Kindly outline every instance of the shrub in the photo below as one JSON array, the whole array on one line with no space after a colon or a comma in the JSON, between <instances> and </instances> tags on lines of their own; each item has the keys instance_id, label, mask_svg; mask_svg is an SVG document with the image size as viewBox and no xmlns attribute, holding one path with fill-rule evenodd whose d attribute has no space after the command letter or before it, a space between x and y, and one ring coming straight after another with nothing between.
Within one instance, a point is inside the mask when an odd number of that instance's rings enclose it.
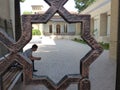
<instances>
[{"instance_id":1,"label":"shrub","mask_svg":"<svg viewBox=\"0 0 120 90\"><path fill-rule=\"evenodd\" d=\"M108 50L109 48L109 43L106 43L100 42L101 46L105 49Z\"/></svg>"},{"instance_id":2,"label":"shrub","mask_svg":"<svg viewBox=\"0 0 120 90\"><path fill-rule=\"evenodd\" d=\"M32 31L32 35L41 35L41 34L40 30L36 29L33 29Z\"/></svg>"},{"instance_id":3,"label":"shrub","mask_svg":"<svg viewBox=\"0 0 120 90\"><path fill-rule=\"evenodd\" d=\"M99 42L99 43L105 50L109 50L109 43ZM79 42L79 43L86 44L86 42L85 41L80 39L74 38L73 42L74 41Z\"/></svg>"},{"instance_id":4,"label":"shrub","mask_svg":"<svg viewBox=\"0 0 120 90\"><path fill-rule=\"evenodd\" d=\"M74 38L73 42L74 41L79 42L79 43L86 44L86 42L85 41L80 39Z\"/></svg>"}]
</instances>

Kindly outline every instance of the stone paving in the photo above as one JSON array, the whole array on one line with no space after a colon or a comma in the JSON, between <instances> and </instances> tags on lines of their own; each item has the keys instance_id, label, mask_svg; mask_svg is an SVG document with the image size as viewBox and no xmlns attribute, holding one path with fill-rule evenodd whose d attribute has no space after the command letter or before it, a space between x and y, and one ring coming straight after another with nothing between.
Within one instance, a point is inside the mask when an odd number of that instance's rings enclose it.
<instances>
[{"instance_id":1,"label":"stone paving","mask_svg":"<svg viewBox=\"0 0 120 90\"><path fill-rule=\"evenodd\" d=\"M61 80L64 75L69 74L77 74L81 71L79 71L79 66L80 60L90 49L91 48L87 45L78 43L71 40L66 40L62 39L58 40L53 40L52 38L46 37L33 37L30 43L25 46L27 47L24 47L24 50L32 46L32 44L36 43L39 47L37 51L34 54L34 56L40 56L42 57L41 61L35 61L35 68L39 71L34 73L34 76L42 76L44 75L49 77L56 83L57 83ZM91 90L115 90L115 86L116 60L113 60L109 59L109 51L107 51L105 50L102 54L90 67L90 78L89 76L91 83ZM23 85L23 83L22 82L18 82L13 90L49 90L43 85ZM77 90L77 86L76 84L72 84L67 90Z\"/></svg>"}]
</instances>

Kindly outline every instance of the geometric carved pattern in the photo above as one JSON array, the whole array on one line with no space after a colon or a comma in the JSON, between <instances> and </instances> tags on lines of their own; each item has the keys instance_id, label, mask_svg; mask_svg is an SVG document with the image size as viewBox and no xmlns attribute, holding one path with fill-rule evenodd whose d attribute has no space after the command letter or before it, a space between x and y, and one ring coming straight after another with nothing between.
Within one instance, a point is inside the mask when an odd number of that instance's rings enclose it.
<instances>
[{"instance_id":1,"label":"geometric carved pattern","mask_svg":"<svg viewBox=\"0 0 120 90\"><path fill-rule=\"evenodd\" d=\"M9 37L8 36L7 34L1 31L0 32L0 43L1 43L11 52L5 57L8 59L2 59L0 63L0 74L14 61L16 61L20 63L23 67L23 80L25 84L42 84L46 86L49 90L66 90L66 89L70 84L74 83L78 84L78 89L81 90L90 90L90 86L89 75L89 67L92 63L92 62L96 60L97 57L101 54L103 50L102 48L97 42L90 34L90 15L79 15L71 14L62 6L69 0L45 0L50 6L50 8L44 13L46 14L32 15L23 15L22 18L22 25L23 27L22 34L19 40L16 42ZM59 14L66 22L71 23L81 23L82 25L82 32L81 36L84 41L91 47L91 49L80 61L80 74L66 75L58 82L60 83L55 84L50 78L46 76L37 78L33 78L32 73L32 62L27 58L22 55L19 51L31 40L32 35L32 23L47 23L55 13L59 13Z\"/></svg>"}]
</instances>

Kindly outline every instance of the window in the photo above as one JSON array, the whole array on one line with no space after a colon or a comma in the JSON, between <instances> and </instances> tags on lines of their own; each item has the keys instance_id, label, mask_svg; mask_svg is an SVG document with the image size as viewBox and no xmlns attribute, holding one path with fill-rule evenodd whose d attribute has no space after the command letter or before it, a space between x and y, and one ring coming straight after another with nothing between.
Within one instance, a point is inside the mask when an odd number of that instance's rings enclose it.
<instances>
[{"instance_id":1,"label":"window","mask_svg":"<svg viewBox=\"0 0 120 90\"><path fill-rule=\"evenodd\" d=\"M56 33L59 34L60 34L60 25L58 23L56 26Z\"/></svg>"},{"instance_id":2,"label":"window","mask_svg":"<svg viewBox=\"0 0 120 90\"><path fill-rule=\"evenodd\" d=\"M52 25L49 25L49 33L52 33Z\"/></svg>"}]
</instances>

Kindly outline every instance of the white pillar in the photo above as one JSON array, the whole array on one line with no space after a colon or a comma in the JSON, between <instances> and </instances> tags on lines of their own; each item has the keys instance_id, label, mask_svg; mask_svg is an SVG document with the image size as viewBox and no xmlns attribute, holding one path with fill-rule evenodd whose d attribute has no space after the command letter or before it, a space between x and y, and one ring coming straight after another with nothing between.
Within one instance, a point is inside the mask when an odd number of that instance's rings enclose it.
<instances>
[{"instance_id":1,"label":"white pillar","mask_svg":"<svg viewBox=\"0 0 120 90\"><path fill-rule=\"evenodd\" d=\"M111 25L110 38L110 58L115 59L117 58L116 54L117 56L117 42L118 28L118 11L119 7L118 9L119 4L118 6L119 2L118 0L110 0L112 1L111 4Z\"/></svg>"}]
</instances>

